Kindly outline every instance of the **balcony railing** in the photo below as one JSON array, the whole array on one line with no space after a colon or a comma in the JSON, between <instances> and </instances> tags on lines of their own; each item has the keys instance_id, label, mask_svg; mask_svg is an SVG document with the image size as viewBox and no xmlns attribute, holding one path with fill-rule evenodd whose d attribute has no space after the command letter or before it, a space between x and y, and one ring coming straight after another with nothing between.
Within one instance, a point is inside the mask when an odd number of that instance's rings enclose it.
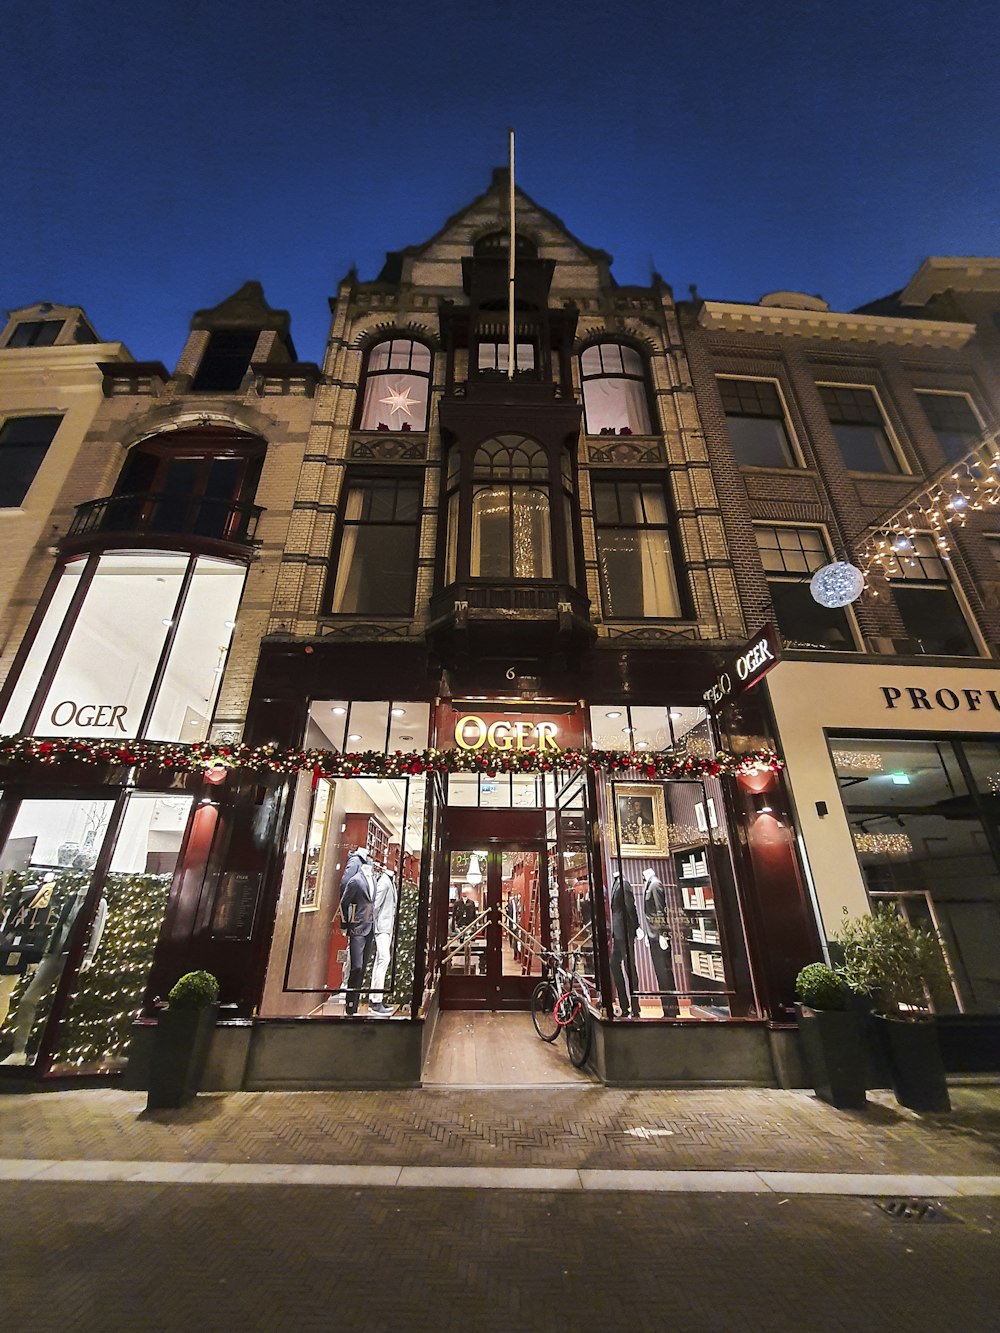
<instances>
[{"instance_id":1,"label":"balcony railing","mask_svg":"<svg viewBox=\"0 0 1000 1333\"><path fill-rule=\"evenodd\" d=\"M166 536L196 538L248 547L254 545L257 525L263 509L256 505L204 496L190 496L161 493L115 495L101 498L79 505L63 542L81 543L106 535Z\"/></svg>"}]
</instances>

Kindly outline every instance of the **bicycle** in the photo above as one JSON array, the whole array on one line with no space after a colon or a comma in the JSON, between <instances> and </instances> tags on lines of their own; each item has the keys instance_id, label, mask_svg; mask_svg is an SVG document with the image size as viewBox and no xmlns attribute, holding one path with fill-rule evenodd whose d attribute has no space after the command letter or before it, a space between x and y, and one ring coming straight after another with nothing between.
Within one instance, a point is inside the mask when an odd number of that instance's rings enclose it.
<instances>
[{"instance_id":1,"label":"bicycle","mask_svg":"<svg viewBox=\"0 0 1000 1333\"><path fill-rule=\"evenodd\" d=\"M593 1032L589 987L578 971L581 953L575 952L569 955L570 967L563 967L557 954L546 954L546 963L552 970L552 975L543 978L534 989L531 998L531 1013L536 1032L543 1041L552 1044L564 1030L570 1060L574 1067L581 1068L589 1057Z\"/></svg>"}]
</instances>

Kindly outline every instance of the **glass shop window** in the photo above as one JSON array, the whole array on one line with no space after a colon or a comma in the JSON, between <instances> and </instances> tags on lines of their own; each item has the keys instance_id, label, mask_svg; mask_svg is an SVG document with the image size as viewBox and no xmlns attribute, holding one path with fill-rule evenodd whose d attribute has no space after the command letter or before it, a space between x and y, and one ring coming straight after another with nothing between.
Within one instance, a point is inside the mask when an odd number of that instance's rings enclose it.
<instances>
[{"instance_id":1,"label":"glass shop window","mask_svg":"<svg viewBox=\"0 0 1000 1333\"><path fill-rule=\"evenodd\" d=\"M23 800L0 858L0 1060L5 1064L34 1064L41 1055L52 1055L55 1070L93 1072L121 1067L125 1063L133 1024L141 1006L191 803L191 797L130 793L108 872L98 887L92 877L111 822L113 799ZM72 946L79 942L79 931L85 935L83 956L66 1004L57 1013L52 1007Z\"/></svg>"},{"instance_id":2,"label":"glass shop window","mask_svg":"<svg viewBox=\"0 0 1000 1333\"><path fill-rule=\"evenodd\" d=\"M619 704L592 705L589 711L592 748L600 750L658 750L680 749L707 757L715 752L706 710L700 707L674 705L634 706Z\"/></svg>"},{"instance_id":3,"label":"glass shop window","mask_svg":"<svg viewBox=\"0 0 1000 1333\"><path fill-rule=\"evenodd\" d=\"M828 741L857 858L871 901L892 903L906 919L929 928L941 944L951 977L954 1000L937 1006L991 1014L1000 1011L1000 869L997 852L1000 776L1000 750L994 741L958 742L942 737L919 740L881 739L837 735Z\"/></svg>"},{"instance_id":4,"label":"glass shop window","mask_svg":"<svg viewBox=\"0 0 1000 1333\"><path fill-rule=\"evenodd\" d=\"M144 552L106 554L70 564L64 570L3 717L4 731L16 732L28 724L37 735L84 736L113 740L144 736L155 740L195 741L206 737L221 681L246 573L244 566L207 558ZM56 638L69 614L74 624L57 663L50 660ZM49 685L37 687L52 672Z\"/></svg>"},{"instance_id":5,"label":"glass shop window","mask_svg":"<svg viewBox=\"0 0 1000 1333\"><path fill-rule=\"evenodd\" d=\"M604 868L612 985L617 1017L650 1019L721 1020L730 1016L730 950L744 946L726 935L731 914L725 910L735 894L721 786L717 779L693 780L612 782L600 785L600 798L608 861Z\"/></svg>"},{"instance_id":6,"label":"glass shop window","mask_svg":"<svg viewBox=\"0 0 1000 1333\"><path fill-rule=\"evenodd\" d=\"M319 778L315 783L305 774L299 778L294 799L290 837L261 1012L266 1017L408 1017L411 1012L415 973L416 932L426 787L424 778Z\"/></svg>"},{"instance_id":7,"label":"glass shop window","mask_svg":"<svg viewBox=\"0 0 1000 1333\"><path fill-rule=\"evenodd\" d=\"M307 748L329 749L342 753L389 753L425 750L429 743L430 704L418 701L316 700L311 703L305 743Z\"/></svg>"}]
</instances>

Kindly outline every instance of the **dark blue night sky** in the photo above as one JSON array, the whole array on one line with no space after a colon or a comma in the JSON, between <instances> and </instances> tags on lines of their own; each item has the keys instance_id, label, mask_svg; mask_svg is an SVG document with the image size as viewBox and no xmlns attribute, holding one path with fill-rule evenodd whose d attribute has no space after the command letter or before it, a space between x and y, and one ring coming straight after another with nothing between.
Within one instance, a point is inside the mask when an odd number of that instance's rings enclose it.
<instances>
[{"instance_id":1,"label":"dark blue night sky","mask_svg":"<svg viewBox=\"0 0 1000 1333\"><path fill-rule=\"evenodd\" d=\"M683 297L693 282L704 297L754 301L765 291L788 287L820 294L845 310L900 287L927 254L1000 254L1000 12L994 0L736 3L731 0L631 5L515 0L345 5L333 0L100 3L84 0L21 0L3 19L4 127L0 147L7 219L0 263L0 307L45 300L83 305L103 338L123 340L135 356L175 363L193 310L214 304L249 278L260 278L271 305L290 309L299 356L321 359L328 320L326 298L353 262L363 279L376 276L385 251L422 241L488 184L491 168L505 160L507 124L518 130L518 183L586 243L611 251L618 282L647 282L654 266Z\"/></svg>"}]
</instances>

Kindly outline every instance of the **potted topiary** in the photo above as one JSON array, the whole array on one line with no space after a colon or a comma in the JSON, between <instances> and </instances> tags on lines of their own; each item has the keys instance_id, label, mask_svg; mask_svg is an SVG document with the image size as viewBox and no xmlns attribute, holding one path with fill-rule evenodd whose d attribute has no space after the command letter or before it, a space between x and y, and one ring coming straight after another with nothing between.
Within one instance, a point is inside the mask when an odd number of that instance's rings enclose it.
<instances>
[{"instance_id":1,"label":"potted topiary","mask_svg":"<svg viewBox=\"0 0 1000 1333\"><path fill-rule=\"evenodd\" d=\"M154 1039L147 1102L147 1109L174 1108L185 1106L198 1092L218 1012L219 984L213 975L204 971L194 971L182 976L168 994L168 1005L159 1010Z\"/></svg>"},{"instance_id":2,"label":"potted topiary","mask_svg":"<svg viewBox=\"0 0 1000 1333\"><path fill-rule=\"evenodd\" d=\"M803 968L796 979L795 989L798 1024L807 1067L817 1096L835 1107L847 1109L865 1108L866 1103L866 1084L865 1035L861 1015L851 1005L853 990L843 974L823 963L812 963Z\"/></svg>"},{"instance_id":3,"label":"potted topiary","mask_svg":"<svg viewBox=\"0 0 1000 1333\"><path fill-rule=\"evenodd\" d=\"M890 905L878 905L869 916L846 920L838 936L844 951L844 974L853 988L871 999L875 1027L889 1066L894 1092L900 1104L914 1110L943 1112L951 1109L939 1040L930 1002L948 991L948 975L938 942L928 931L910 926Z\"/></svg>"}]
</instances>

